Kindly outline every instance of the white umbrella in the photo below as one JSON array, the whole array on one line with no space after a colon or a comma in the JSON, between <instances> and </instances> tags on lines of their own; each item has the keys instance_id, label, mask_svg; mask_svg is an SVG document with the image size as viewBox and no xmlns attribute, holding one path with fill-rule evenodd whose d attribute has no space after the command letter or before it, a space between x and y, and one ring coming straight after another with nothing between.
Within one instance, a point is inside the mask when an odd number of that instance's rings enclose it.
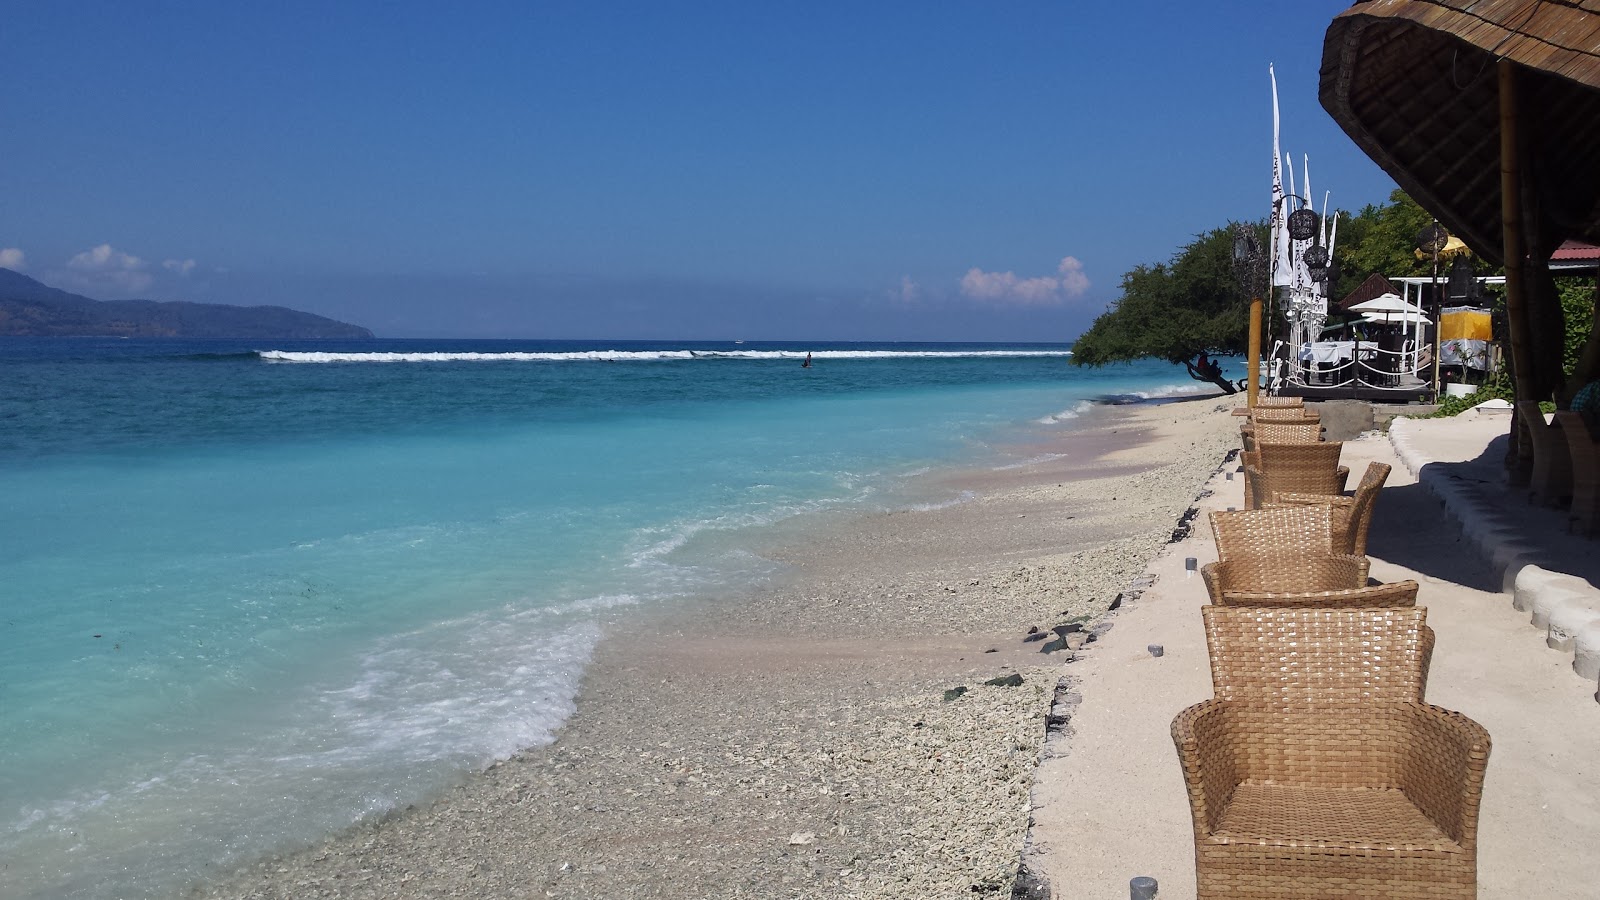
<instances>
[{"instance_id":1,"label":"white umbrella","mask_svg":"<svg viewBox=\"0 0 1600 900\"><path fill-rule=\"evenodd\" d=\"M1396 294L1386 293L1371 300L1352 305L1349 309L1367 315L1402 314L1413 314L1420 317L1425 315L1423 310L1418 306L1408 303Z\"/></svg>"},{"instance_id":2,"label":"white umbrella","mask_svg":"<svg viewBox=\"0 0 1600 900\"><path fill-rule=\"evenodd\" d=\"M1366 322L1376 324L1398 324L1415 325L1420 324L1424 325L1432 323L1430 319L1420 313L1407 311L1408 312L1371 312L1363 313L1363 318Z\"/></svg>"}]
</instances>

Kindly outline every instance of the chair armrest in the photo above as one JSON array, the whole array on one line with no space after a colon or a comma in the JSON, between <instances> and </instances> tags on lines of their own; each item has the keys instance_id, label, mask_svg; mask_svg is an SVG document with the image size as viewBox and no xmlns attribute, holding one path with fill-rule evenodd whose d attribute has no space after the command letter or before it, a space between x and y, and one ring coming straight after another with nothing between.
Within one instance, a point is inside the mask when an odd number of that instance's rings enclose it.
<instances>
[{"instance_id":1,"label":"chair armrest","mask_svg":"<svg viewBox=\"0 0 1600 900\"><path fill-rule=\"evenodd\" d=\"M1490 736L1482 726L1459 713L1427 704L1402 704L1408 751L1400 771L1400 788L1413 803L1453 840L1467 848L1475 848L1485 769L1491 746Z\"/></svg>"},{"instance_id":2,"label":"chair armrest","mask_svg":"<svg viewBox=\"0 0 1600 900\"><path fill-rule=\"evenodd\" d=\"M1197 839L1214 832L1239 782L1229 727L1228 702L1212 699L1187 708L1173 720L1171 731L1183 772Z\"/></svg>"},{"instance_id":3,"label":"chair armrest","mask_svg":"<svg viewBox=\"0 0 1600 900\"><path fill-rule=\"evenodd\" d=\"M1216 603L1222 595L1224 588L1218 562L1211 562L1201 568L1201 573L1211 602Z\"/></svg>"},{"instance_id":4,"label":"chair armrest","mask_svg":"<svg viewBox=\"0 0 1600 900\"><path fill-rule=\"evenodd\" d=\"M1213 598L1215 604L1230 606L1315 606L1321 608L1373 607L1414 607L1419 586L1414 580L1335 590L1284 592L1229 590L1222 591L1220 600Z\"/></svg>"}]
</instances>

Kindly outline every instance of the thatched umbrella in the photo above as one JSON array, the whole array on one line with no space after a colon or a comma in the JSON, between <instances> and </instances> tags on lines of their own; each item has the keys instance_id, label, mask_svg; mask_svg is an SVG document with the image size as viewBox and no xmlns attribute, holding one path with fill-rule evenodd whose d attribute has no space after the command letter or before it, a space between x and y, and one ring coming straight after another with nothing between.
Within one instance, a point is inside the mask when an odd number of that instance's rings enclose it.
<instances>
[{"instance_id":1,"label":"thatched umbrella","mask_svg":"<svg viewBox=\"0 0 1600 900\"><path fill-rule=\"evenodd\" d=\"M1511 348L1519 398L1547 399L1561 387L1560 352L1563 324L1546 264L1552 252L1568 237L1600 244L1600 0L1373 0L1356 4L1332 20L1325 39L1319 94L1324 107L1361 148L1405 190L1480 257L1506 266ZM1585 378L1600 364L1600 330L1592 338Z\"/></svg>"}]
</instances>

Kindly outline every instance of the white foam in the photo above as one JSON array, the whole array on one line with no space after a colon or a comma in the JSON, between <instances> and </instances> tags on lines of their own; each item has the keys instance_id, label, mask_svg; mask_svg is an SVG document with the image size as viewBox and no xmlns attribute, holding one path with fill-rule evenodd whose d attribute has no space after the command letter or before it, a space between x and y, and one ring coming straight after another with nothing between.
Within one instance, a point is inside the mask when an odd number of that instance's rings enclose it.
<instances>
[{"instance_id":1,"label":"white foam","mask_svg":"<svg viewBox=\"0 0 1600 900\"><path fill-rule=\"evenodd\" d=\"M1071 351L1047 350L779 350L684 350L604 350L565 352L323 352L268 350L256 351L262 360L272 362L305 363L505 362L608 362L729 359L756 360L857 360L924 358L1014 358L1071 357Z\"/></svg>"},{"instance_id":2,"label":"white foam","mask_svg":"<svg viewBox=\"0 0 1600 900\"><path fill-rule=\"evenodd\" d=\"M1094 407L1094 401L1084 400L1079 402L1069 409L1042 417L1035 422L1046 425L1057 424L1075 419Z\"/></svg>"},{"instance_id":3,"label":"white foam","mask_svg":"<svg viewBox=\"0 0 1600 900\"><path fill-rule=\"evenodd\" d=\"M1045 453L1017 462L993 467L993 471L1003 471L1020 469L1064 458L1068 455L1061 453Z\"/></svg>"},{"instance_id":4,"label":"white foam","mask_svg":"<svg viewBox=\"0 0 1600 900\"><path fill-rule=\"evenodd\" d=\"M948 500L917 504L906 507L907 511L922 512L929 512L954 507L971 501L977 497L975 492L968 490L962 492L954 498Z\"/></svg>"}]
</instances>

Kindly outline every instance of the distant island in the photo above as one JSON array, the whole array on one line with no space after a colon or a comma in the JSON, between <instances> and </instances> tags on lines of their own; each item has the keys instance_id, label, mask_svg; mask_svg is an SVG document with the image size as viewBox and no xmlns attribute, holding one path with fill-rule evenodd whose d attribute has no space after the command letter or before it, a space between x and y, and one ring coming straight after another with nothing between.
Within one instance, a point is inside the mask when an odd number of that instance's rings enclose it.
<instances>
[{"instance_id":1,"label":"distant island","mask_svg":"<svg viewBox=\"0 0 1600 900\"><path fill-rule=\"evenodd\" d=\"M100 301L54 288L9 269L0 268L0 336L80 336L361 340L375 337L367 328L279 306L239 306L178 301L164 302L148 300Z\"/></svg>"}]
</instances>

